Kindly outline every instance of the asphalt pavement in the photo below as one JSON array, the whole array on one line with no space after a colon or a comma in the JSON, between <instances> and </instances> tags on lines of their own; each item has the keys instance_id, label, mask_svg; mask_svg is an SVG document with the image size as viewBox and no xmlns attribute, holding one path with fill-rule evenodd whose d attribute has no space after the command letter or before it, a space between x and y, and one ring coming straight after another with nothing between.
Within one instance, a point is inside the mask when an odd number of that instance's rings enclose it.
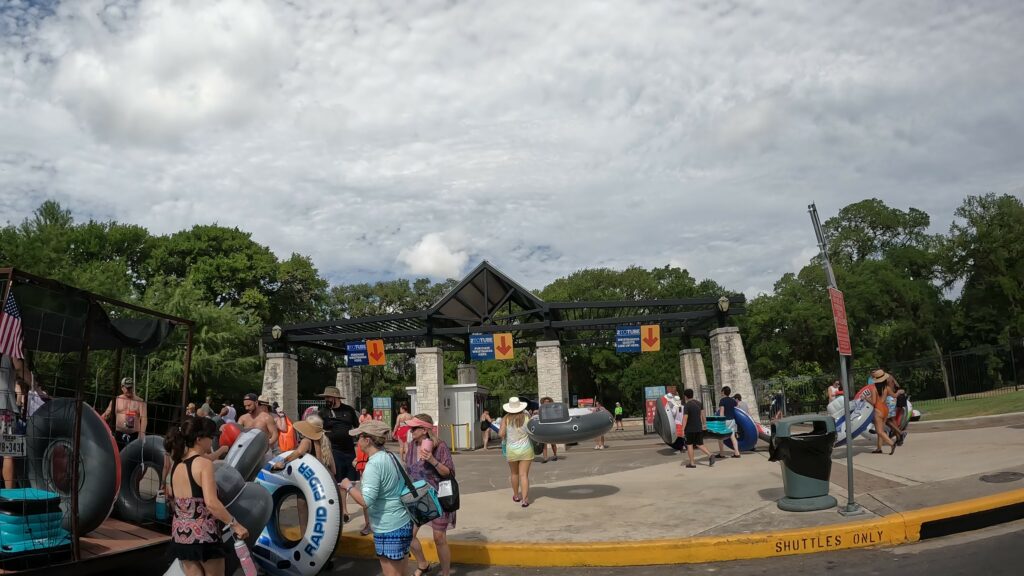
<instances>
[{"instance_id":1,"label":"asphalt pavement","mask_svg":"<svg viewBox=\"0 0 1024 576\"><path fill-rule=\"evenodd\" d=\"M794 574L828 574L832 576L862 576L896 574L903 576L954 576L959 575L1018 576L1024 563L1024 520L889 549L864 549L764 559L687 565L603 568L576 567L572 568L533 568L509 567L453 566L452 576L569 576L583 574L590 576L674 576L681 574L726 574L732 576L774 576ZM336 558L331 574L368 576L381 574L378 562L371 560L351 560ZM412 572L416 566L410 561L408 573Z\"/></svg>"}]
</instances>

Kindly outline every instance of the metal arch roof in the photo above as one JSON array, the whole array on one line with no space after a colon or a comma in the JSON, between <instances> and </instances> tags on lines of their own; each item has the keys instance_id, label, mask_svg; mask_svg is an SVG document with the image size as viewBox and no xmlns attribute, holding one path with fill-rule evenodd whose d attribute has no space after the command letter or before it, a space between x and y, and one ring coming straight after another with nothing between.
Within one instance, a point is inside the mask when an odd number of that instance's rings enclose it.
<instances>
[{"instance_id":1,"label":"metal arch roof","mask_svg":"<svg viewBox=\"0 0 1024 576\"><path fill-rule=\"evenodd\" d=\"M514 332L517 341L528 340L527 333L542 333L545 339L559 338L567 342L596 341L613 339L616 326L635 324L660 324L666 335L706 335L706 329L719 318L718 297L649 300L546 302L514 281L487 261L483 261L452 289L427 310L368 317L341 319L280 326L284 342L345 354L344 342L372 339L383 339L393 350L409 350L423 344L464 351L470 334L485 332ZM745 297L741 294L730 296L727 316L744 314ZM267 325L263 331L263 341L273 347L272 328Z\"/></svg>"},{"instance_id":2,"label":"metal arch roof","mask_svg":"<svg viewBox=\"0 0 1024 576\"><path fill-rule=\"evenodd\" d=\"M484 260L455 287L438 301L428 312L428 317L437 321L437 325L468 326L480 326L490 324L512 325L531 317L542 321L544 317L544 302L539 298L521 286L488 262Z\"/></svg>"}]
</instances>

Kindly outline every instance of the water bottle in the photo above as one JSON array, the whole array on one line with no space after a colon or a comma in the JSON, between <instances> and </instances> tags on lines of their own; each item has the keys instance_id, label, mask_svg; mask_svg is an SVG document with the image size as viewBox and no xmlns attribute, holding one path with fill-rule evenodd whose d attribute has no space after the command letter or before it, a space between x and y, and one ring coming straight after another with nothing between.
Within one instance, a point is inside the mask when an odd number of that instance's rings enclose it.
<instances>
[{"instance_id":1,"label":"water bottle","mask_svg":"<svg viewBox=\"0 0 1024 576\"><path fill-rule=\"evenodd\" d=\"M234 544L235 552L239 560L243 572L245 576L257 576L257 570L248 548L244 541L236 538Z\"/></svg>"},{"instance_id":2,"label":"water bottle","mask_svg":"<svg viewBox=\"0 0 1024 576\"><path fill-rule=\"evenodd\" d=\"M161 489L158 493L155 500L156 505L155 514L156 520L160 521L164 521L168 520L168 511L165 493Z\"/></svg>"},{"instance_id":3,"label":"water bottle","mask_svg":"<svg viewBox=\"0 0 1024 576\"><path fill-rule=\"evenodd\" d=\"M433 441L429 438L424 438L421 442L421 450L425 450L429 453L431 453L433 448ZM419 459L422 460L422 455L420 455Z\"/></svg>"}]
</instances>

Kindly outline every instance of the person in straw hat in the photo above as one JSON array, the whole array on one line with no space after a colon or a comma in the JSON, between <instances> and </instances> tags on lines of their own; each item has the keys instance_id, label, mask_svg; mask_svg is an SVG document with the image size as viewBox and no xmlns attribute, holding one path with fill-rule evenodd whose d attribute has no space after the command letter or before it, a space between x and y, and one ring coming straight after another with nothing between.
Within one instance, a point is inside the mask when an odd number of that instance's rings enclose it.
<instances>
[{"instance_id":1,"label":"person in straw hat","mask_svg":"<svg viewBox=\"0 0 1024 576\"><path fill-rule=\"evenodd\" d=\"M889 417L889 409L886 397L895 395L896 382L894 378L882 369L877 369L872 372L872 380L874 384L874 389L867 389L870 393L866 400L875 406L874 418L877 447L873 453L882 453L883 443L890 446L890 455L894 453L898 444L886 433L886 422Z\"/></svg>"},{"instance_id":2,"label":"person in straw hat","mask_svg":"<svg viewBox=\"0 0 1024 576\"><path fill-rule=\"evenodd\" d=\"M519 503L524 508L529 506L529 470L535 455L532 443L527 433L526 426L528 419L526 412L527 406L526 402L517 397L511 397L508 403L502 405L505 415L502 419L499 435L506 443L506 457L510 471L510 481L513 492L513 501Z\"/></svg>"}]
</instances>

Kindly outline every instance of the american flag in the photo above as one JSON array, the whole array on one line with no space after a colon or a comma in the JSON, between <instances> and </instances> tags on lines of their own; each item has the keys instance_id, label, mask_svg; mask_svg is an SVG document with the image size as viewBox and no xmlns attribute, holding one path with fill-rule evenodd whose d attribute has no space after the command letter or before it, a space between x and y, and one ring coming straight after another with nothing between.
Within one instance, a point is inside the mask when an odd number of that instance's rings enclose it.
<instances>
[{"instance_id":1,"label":"american flag","mask_svg":"<svg viewBox=\"0 0 1024 576\"><path fill-rule=\"evenodd\" d=\"M2 312L0 312L0 354L5 354L15 358L23 358L22 345L22 326L21 317L18 308L14 299L13 291L9 291Z\"/></svg>"}]
</instances>

